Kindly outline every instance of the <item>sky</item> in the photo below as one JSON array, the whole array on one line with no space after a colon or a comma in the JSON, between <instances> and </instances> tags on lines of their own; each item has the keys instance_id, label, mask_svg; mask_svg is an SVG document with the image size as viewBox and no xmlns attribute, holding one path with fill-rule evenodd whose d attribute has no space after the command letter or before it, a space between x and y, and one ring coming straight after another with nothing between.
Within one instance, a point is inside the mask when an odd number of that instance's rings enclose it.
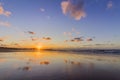
<instances>
[{"instance_id":1,"label":"sky","mask_svg":"<svg viewBox=\"0 0 120 80\"><path fill-rule=\"evenodd\" d=\"M49 48L84 48L82 49L91 48L101 48L106 49L104 48L113 49L120 49L120 0L0 0L0 46L3 47L28 47Z\"/></svg>"}]
</instances>

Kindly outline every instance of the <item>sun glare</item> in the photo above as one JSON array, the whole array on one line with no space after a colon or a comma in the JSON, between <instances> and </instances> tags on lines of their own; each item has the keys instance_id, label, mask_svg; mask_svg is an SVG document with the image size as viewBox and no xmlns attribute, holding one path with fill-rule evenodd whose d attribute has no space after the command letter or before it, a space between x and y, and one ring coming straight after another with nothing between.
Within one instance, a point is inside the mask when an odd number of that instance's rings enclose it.
<instances>
[{"instance_id":1,"label":"sun glare","mask_svg":"<svg viewBox=\"0 0 120 80\"><path fill-rule=\"evenodd\" d=\"M39 50L43 47L40 45L39 45L35 47L37 48L35 49Z\"/></svg>"}]
</instances>

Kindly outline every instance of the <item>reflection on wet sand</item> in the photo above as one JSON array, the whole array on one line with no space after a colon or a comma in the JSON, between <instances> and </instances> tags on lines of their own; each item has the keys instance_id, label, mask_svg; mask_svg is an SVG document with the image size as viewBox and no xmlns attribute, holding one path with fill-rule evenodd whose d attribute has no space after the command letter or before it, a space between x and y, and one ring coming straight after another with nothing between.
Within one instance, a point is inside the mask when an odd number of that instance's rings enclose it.
<instances>
[{"instance_id":1,"label":"reflection on wet sand","mask_svg":"<svg viewBox=\"0 0 120 80\"><path fill-rule=\"evenodd\" d=\"M47 65L51 63L48 61L41 61L40 64L44 64Z\"/></svg>"},{"instance_id":2,"label":"reflection on wet sand","mask_svg":"<svg viewBox=\"0 0 120 80\"><path fill-rule=\"evenodd\" d=\"M80 62L78 62L67 60L65 59L64 61L67 65L67 63L70 64L76 65L80 65Z\"/></svg>"},{"instance_id":3,"label":"reflection on wet sand","mask_svg":"<svg viewBox=\"0 0 120 80\"><path fill-rule=\"evenodd\" d=\"M80 65L80 62L77 62L71 61L71 64L75 64Z\"/></svg>"},{"instance_id":4,"label":"reflection on wet sand","mask_svg":"<svg viewBox=\"0 0 120 80\"><path fill-rule=\"evenodd\" d=\"M5 62L7 60L3 59L0 59L0 63Z\"/></svg>"},{"instance_id":5,"label":"reflection on wet sand","mask_svg":"<svg viewBox=\"0 0 120 80\"><path fill-rule=\"evenodd\" d=\"M30 71L32 68L30 66L27 66L23 67L21 69L21 67L17 69L25 71Z\"/></svg>"},{"instance_id":6,"label":"reflection on wet sand","mask_svg":"<svg viewBox=\"0 0 120 80\"><path fill-rule=\"evenodd\" d=\"M0 80L120 80L120 75L119 77L120 71L120 56L108 55L94 55L74 53L72 51L70 54L66 52L53 52L43 51L41 52L19 52L13 53L15 52L7 53L0 53Z\"/></svg>"}]
</instances>

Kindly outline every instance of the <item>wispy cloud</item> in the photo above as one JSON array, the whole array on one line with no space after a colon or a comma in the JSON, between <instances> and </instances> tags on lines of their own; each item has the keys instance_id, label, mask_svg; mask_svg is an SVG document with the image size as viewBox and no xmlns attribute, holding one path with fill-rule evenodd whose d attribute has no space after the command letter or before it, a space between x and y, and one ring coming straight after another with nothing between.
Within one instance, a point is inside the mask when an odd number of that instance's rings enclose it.
<instances>
[{"instance_id":1,"label":"wispy cloud","mask_svg":"<svg viewBox=\"0 0 120 80\"><path fill-rule=\"evenodd\" d=\"M44 8L40 8L41 13L42 12L46 12L46 9ZM48 19L50 19L52 17L48 15L44 16Z\"/></svg>"},{"instance_id":2,"label":"wispy cloud","mask_svg":"<svg viewBox=\"0 0 120 80\"><path fill-rule=\"evenodd\" d=\"M48 19L52 18L50 16L46 16L47 20Z\"/></svg>"},{"instance_id":3,"label":"wispy cloud","mask_svg":"<svg viewBox=\"0 0 120 80\"><path fill-rule=\"evenodd\" d=\"M85 41L93 41L93 39L91 38L89 38Z\"/></svg>"},{"instance_id":4,"label":"wispy cloud","mask_svg":"<svg viewBox=\"0 0 120 80\"><path fill-rule=\"evenodd\" d=\"M45 9L44 8L40 8L41 13L42 12L45 12Z\"/></svg>"},{"instance_id":5,"label":"wispy cloud","mask_svg":"<svg viewBox=\"0 0 120 80\"><path fill-rule=\"evenodd\" d=\"M64 33L62 34L68 38L72 38L76 37L80 35L80 32L74 28L72 28L71 31L66 32L62 32ZM65 40L64 42L66 42Z\"/></svg>"},{"instance_id":6,"label":"wispy cloud","mask_svg":"<svg viewBox=\"0 0 120 80\"><path fill-rule=\"evenodd\" d=\"M79 35L81 33L78 31L74 28L72 28L72 32L75 34Z\"/></svg>"},{"instance_id":7,"label":"wispy cloud","mask_svg":"<svg viewBox=\"0 0 120 80\"><path fill-rule=\"evenodd\" d=\"M107 8L110 9L113 7L113 2L111 1L110 0L107 4Z\"/></svg>"},{"instance_id":8,"label":"wispy cloud","mask_svg":"<svg viewBox=\"0 0 120 80\"><path fill-rule=\"evenodd\" d=\"M3 44L0 43L0 46L5 47L9 45Z\"/></svg>"},{"instance_id":9,"label":"wispy cloud","mask_svg":"<svg viewBox=\"0 0 120 80\"><path fill-rule=\"evenodd\" d=\"M96 46L105 46L103 47L108 46L114 46L114 44L110 43L105 43L107 44L102 43L104 44L93 44Z\"/></svg>"},{"instance_id":10,"label":"wispy cloud","mask_svg":"<svg viewBox=\"0 0 120 80\"><path fill-rule=\"evenodd\" d=\"M68 40L63 41L65 42L80 42L84 41L83 37L76 37L75 38Z\"/></svg>"},{"instance_id":11,"label":"wispy cloud","mask_svg":"<svg viewBox=\"0 0 120 80\"><path fill-rule=\"evenodd\" d=\"M63 34L66 36L72 36L72 32L64 32Z\"/></svg>"},{"instance_id":12,"label":"wispy cloud","mask_svg":"<svg viewBox=\"0 0 120 80\"><path fill-rule=\"evenodd\" d=\"M73 39L69 41L73 42L79 42L84 41L83 37L79 37L75 38L73 38Z\"/></svg>"},{"instance_id":13,"label":"wispy cloud","mask_svg":"<svg viewBox=\"0 0 120 80\"><path fill-rule=\"evenodd\" d=\"M20 47L20 44L16 43L17 42L12 42L11 45Z\"/></svg>"},{"instance_id":14,"label":"wispy cloud","mask_svg":"<svg viewBox=\"0 0 120 80\"><path fill-rule=\"evenodd\" d=\"M19 46L19 44L17 43L15 43L12 45Z\"/></svg>"},{"instance_id":15,"label":"wispy cloud","mask_svg":"<svg viewBox=\"0 0 120 80\"><path fill-rule=\"evenodd\" d=\"M66 40L63 42L68 42L70 40Z\"/></svg>"},{"instance_id":16,"label":"wispy cloud","mask_svg":"<svg viewBox=\"0 0 120 80\"><path fill-rule=\"evenodd\" d=\"M28 33L33 35L36 34L36 33L32 31L28 31Z\"/></svg>"},{"instance_id":17,"label":"wispy cloud","mask_svg":"<svg viewBox=\"0 0 120 80\"><path fill-rule=\"evenodd\" d=\"M12 25L8 22L0 21L0 26L10 27Z\"/></svg>"},{"instance_id":18,"label":"wispy cloud","mask_svg":"<svg viewBox=\"0 0 120 80\"><path fill-rule=\"evenodd\" d=\"M3 7L4 6L0 5L0 15L3 15L8 17L12 14L11 13L10 11L6 11Z\"/></svg>"},{"instance_id":19,"label":"wispy cloud","mask_svg":"<svg viewBox=\"0 0 120 80\"><path fill-rule=\"evenodd\" d=\"M85 11L84 10L84 4L83 0L66 0L68 1L63 1L61 2L61 6L63 14L67 15L68 14L76 20L80 20L80 19L85 17L86 15Z\"/></svg>"},{"instance_id":20,"label":"wispy cloud","mask_svg":"<svg viewBox=\"0 0 120 80\"><path fill-rule=\"evenodd\" d=\"M31 37L31 38L32 41L36 41L40 39L36 37Z\"/></svg>"},{"instance_id":21,"label":"wispy cloud","mask_svg":"<svg viewBox=\"0 0 120 80\"><path fill-rule=\"evenodd\" d=\"M2 42L9 39L11 37L9 36L2 36L4 37L0 37L0 42Z\"/></svg>"},{"instance_id":22,"label":"wispy cloud","mask_svg":"<svg viewBox=\"0 0 120 80\"><path fill-rule=\"evenodd\" d=\"M3 42L5 40L2 38L0 38L0 42Z\"/></svg>"},{"instance_id":23,"label":"wispy cloud","mask_svg":"<svg viewBox=\"0 0 120 80\"><path fill-rule=\"evenodd\" d=\"M49 37L43 37L44 40L51 40L53 38Z\"/></svg>"}]
</instances>

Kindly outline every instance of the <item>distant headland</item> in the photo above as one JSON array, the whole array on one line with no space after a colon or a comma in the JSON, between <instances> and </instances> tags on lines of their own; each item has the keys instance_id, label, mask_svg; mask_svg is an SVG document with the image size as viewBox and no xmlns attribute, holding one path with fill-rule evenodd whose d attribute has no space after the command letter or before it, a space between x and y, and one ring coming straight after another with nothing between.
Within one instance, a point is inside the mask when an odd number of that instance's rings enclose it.
<instances>
[{"instance_id":1,"label":"distant headland","mask_svg":"<svg viewBox=\"0 0 120 80\"><path fill-rule=\"evenodd\" d=\"M0 47L0 52L10 52L14 51L12 52L17 51L33 51L37 49L33 48L15 48L9 47L11 48L7 47Z\"/></svg>"},{"instance_id":2,"label":"distant headland","mask_svg":"<svg viewBox=\"0 0 120 80\"><path fill-rule=\"evenodd\" d=\"M35 48L18 48L4 47L0 47L0 52L23 52L36 51L42 51L40 50L45 51L54 51L67 52L76 52L89 53L95 53L100 54L98 53L103 54L107 54L105 53L114 54L120 54L120 49L41 49L39 50Z\"/></svg>"}]
</instances>

